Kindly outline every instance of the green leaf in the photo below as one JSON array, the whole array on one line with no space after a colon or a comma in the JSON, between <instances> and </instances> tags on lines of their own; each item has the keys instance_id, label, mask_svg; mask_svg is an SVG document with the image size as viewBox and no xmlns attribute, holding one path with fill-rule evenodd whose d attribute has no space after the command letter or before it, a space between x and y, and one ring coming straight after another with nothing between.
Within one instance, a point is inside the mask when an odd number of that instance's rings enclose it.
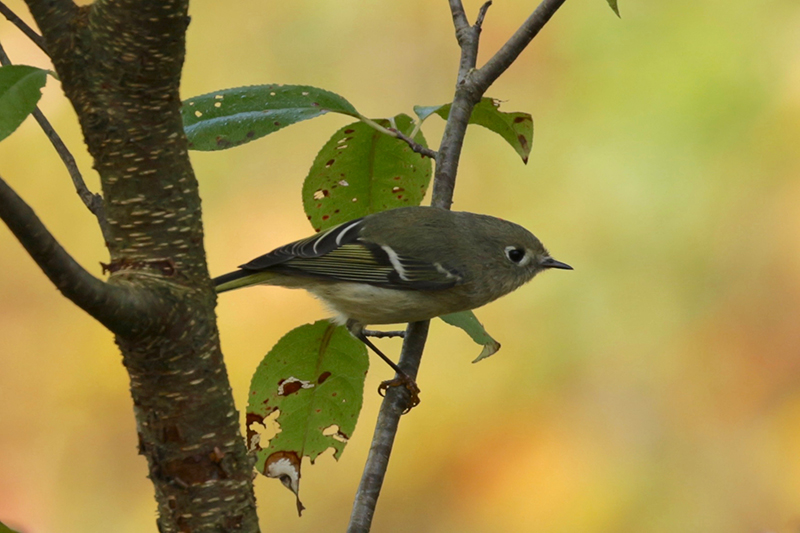
<instances>
[{"instance_id":1,"label":"green leaf","mask_svg":"<svg viewBox=\"0 0 800 533\"><path fill-rule=\"evenodd\" d=\"M308 456L312 463L323 452L329 448L334 448L334 457L338 459L354 430L362 404L364 382L369 363L366 347L342 326L336 326L325 320L296 328L284 336L263 359L252 378L246 418L248 448L256 454L256 469L264 475L283 478L286 473L273 469L282 463L291 465L299 482L301 460ZM261 433L273 427L276 422L281 429L265 447L261 441ZM274 413L279 413L274 421L266 418ZM287 486L297 494L299 488L295 482L294 488Z\"/></svg>"},{"instance_id":2,"label":"green leaf","mask_svg":"<svg viewBox=\"0 0 800 533\"><path fill-rule=\"evenodd\" d=\"M440 110L445 105L440 105L436 106L414 106L413 109L416 115L419 117L420 121L424 121L430 116Z\"/></svg>"},{"instance_id":3,"label":"green leaf","mask_svg":"<svg viewBox=\"0 0 800 533\"><path fill-rule=\"evenodd\" d=\"M478 320L472 311L466 311L447 315L443 315L439 317L447 323L460 328L466 332L476 343L483 345L483 349L479 356L471 362L475 363L492 355L500 349L501 345L487 333L483 326Z\"/></svg>"},{"instance_id":4,"label":"green leaf","mask_svg":"<svg viewBox=\"0 0 800 533\"><path fill-rule=\"evenodd\" d=\"M17 531L15 530L13 530L6 526L1 522L0 523L0 533L17 533Z\"/></svg>"},{"instance_id":5,"label":"green leaf","mask_svg":"<svg viewBox=\"0 0 800 533\"><path fill-rule=\"evenodd\" d=\"M0 140L4 139L17 129L29 114L33 112L42 95L41 90L46 84L48 71L31 66L19 65L0 66Z\"/></svg>"},{"instance_id":6,"label":"green leaf","mask_svg":"<svg viewBox=\"0 0 800 533\"><path fill-rule=\"evenodd\" d=\"M321 89L308 86L288 85L260 85L222 90L188 99L183 104L181 112L190 149L205 151L226 149L252 141L295 123L322 115L330 111L357 117L359 112L346 100L337 94Z\"/></svg>"},{"instance_id":7,"label":"green leaf","mask_svg":"<svg viewBox=\"0 0 800 533\"><path fill-rule=\"evenodd\" d=\"M303 185L302 196L305 211L313 227L318 231L346 221L373 213L398 207L420 205L429 185L432 173L431 159L414 152L405 142L380 132L361 121L339 129L321 149L314 161ZM402 113L390 120L376 120L380 125L389 128L393 127L409 136L413 129L413 120ZM422 146L428 145L419 131L413 139Z\"/></svg>"},{"instance_id":8,"label":"green leaf","mask_svg":"<svg viewBox=\"0 0 800 533\"><path fill-rule=\"evenodd\" d=\"M499 111L500 101L490 98L484 98L474 107L469 123L480 125L498 134L510 144L520 156L525 164L527 163L533 140L533 122L530 114L521 112L508 113ZM433 113L448 119L451 103L439 106L416 106L413 108L422 121Z\"/></svg>"},{"instance_id":9,"label":"green leaf","mask_svg":"<svg viewBox=\"0 0 800 533\"><path fill-rule=\"evenodd\" d=\"M607 0L608 3L617 16L621 18L617 3L617 0Z\"/></svg>"}]
</instances>

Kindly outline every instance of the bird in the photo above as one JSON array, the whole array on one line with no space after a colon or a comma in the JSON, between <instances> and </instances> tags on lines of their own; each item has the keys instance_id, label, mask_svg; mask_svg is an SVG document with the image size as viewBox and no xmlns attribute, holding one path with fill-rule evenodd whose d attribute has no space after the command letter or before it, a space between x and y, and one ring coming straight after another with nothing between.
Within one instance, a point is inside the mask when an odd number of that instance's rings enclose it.
<instances>
[{"instance_id":1,"label":"bird","mask_svg":"<svg viewBox=\"0 0 800 533\"><path fill-rule=\"evenodd\" d=\"M334 314L333 322L345 325L352 335L362 341L393 368L399 377L381 385L381 390L403 383L412 393L412 406L418 403L418 386L367 338L366 326L421 321L444 315L478 308L516 289L544 270L551 269L573 270L571 266L553 258L538 238L520 225L492 216L425 206L412 206L381 211L339 224L307 238L289 243L239 266L237 270L212 279L217 293L260 284L305 289L323 302Z\"/></svg>"}]
</instances>

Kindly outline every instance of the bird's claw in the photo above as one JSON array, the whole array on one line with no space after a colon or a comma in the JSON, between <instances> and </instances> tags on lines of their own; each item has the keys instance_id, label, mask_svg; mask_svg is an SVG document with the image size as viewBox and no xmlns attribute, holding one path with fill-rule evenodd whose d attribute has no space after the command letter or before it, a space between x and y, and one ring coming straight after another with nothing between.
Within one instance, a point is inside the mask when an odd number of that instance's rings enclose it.
<instances>
[{"instance_id":1,"label":"bird's claw","mask_svg":"<svg viewBox=\"0 0 800 533\"><path fill-rule=\"evenodd\" d=\"M409 403L403 414L408 413L413 407L417 406L420 402L419 394L420 390L415 381L409 376L405 374L401 374L391 380L383 381L378 388L379 393L383 398L387 389L391 387L402 386L408 390L410 394Z\"/></svg>"}]
</instances>

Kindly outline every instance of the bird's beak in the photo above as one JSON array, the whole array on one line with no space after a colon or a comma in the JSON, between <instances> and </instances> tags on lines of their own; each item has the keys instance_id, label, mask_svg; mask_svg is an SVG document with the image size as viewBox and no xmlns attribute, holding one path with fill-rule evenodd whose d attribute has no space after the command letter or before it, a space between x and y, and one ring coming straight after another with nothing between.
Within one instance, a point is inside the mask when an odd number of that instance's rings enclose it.
<instances>
[{"instance_id":1,"label":"bird's beak","mask_svg":"<svg viewBox=\"0 0 800 533\"><path fill-rule=\"evenodd\" d=\"M543 268L552 268L570 270L574 268L567 264L554 259L551 257L546 257L540 263Z\"/></svg>"}]
</instances>

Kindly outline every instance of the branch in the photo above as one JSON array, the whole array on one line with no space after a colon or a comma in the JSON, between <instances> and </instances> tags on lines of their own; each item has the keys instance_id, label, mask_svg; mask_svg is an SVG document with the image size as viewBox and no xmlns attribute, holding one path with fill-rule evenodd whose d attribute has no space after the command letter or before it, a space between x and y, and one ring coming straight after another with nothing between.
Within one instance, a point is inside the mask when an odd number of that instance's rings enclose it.
<instances>
[{"instance_id":1,"label":"branch","mask_svg":"<svg viewBox=\"0 0 800 533\"><path fill-rule=\"evenodd\" d=\"M388 338L399 337L404 338L406 333L405 331L393 331L371 330L365 329L361 332L367 337L380 338Z\"/></svg>"},{"instance_id":2,"label":"branch","mask_svg":"<svg viewBox=\"0 0 800 533\"><path fill-rule=\"evenodd\" d=\"M479 45L479 38L483 21L491 2L487 2L481 7L475 26L469 26L460 0L449 0L456 31L456 36L461 49L461 53L455 93L439 150L434 183L432 205L447 209L451 207L458 164L468 123L473 108L483 94L476 94L467 82L476 65Z\"/></svg>"},{"instance_id":3,"label":"branch","mask_svg":"<svg viewBox=\"0 0 800 533\"><path fill-rule=\"evenodd\" d=\"M367 533L370 528L375 509L387 468L400 418L409 404L410 394L406 387L389 387L381 406L369 453L355 498L347 533ZM409 323L399 362L400 367L411 379L416 379L428 331L429 321Z\"/></svg>"},{"instance_id":4,"label":"branch","mask_svg":"<svg viewBox=\"0 0 800 533\"><path fill-rule=\"evenodd\" d=\"M482 67L473 73L472 80L477 91L484 93L498 77L510 66L566 0L543 0L531 15L491 59Z\"/></svg>"},{"instance_id":5,"label":"branch","mask_svg":"<svg viewBox=\"0 0 800 533\"><path fill-rule=\"evenodd\" d=\"M386 128L374 121L362 115L359 115L359 120L380 132L392 137L399 139L407 143L412 150L417 153L435 160L437 157L437 152L423 146L416 142L411 138L404 134L396 128Z\"/></svg>"},{"instance_id":6,"label":"branch","mask_svg":"<svg viewBox=\"0 0 800 533\"><path fill-rule=\"evenodd\" d=\"M99 194L91 192L86 185L74 159L71 153L38 107L33 111L33 116L50 141L66 167L71 178L76 191L84 204L97 219L105 242L110 242L110 230L106 219L104 203L103 197Z\"/></svg>"},{"instance_id":7,"label":"branch","mask_svg":"<svg viewBox=\"0 0 800 533\"><path fill-rule=\"evenodd\" d=\"M151 293L108 284L92 276L67 253L32 210L0 176L0 217L7 225L35 262L63 295L115 333L124 337L147 330L153 316L161 313L161 302Z\"/></svg>"},{"instance_id":8,"label":"branch","mask_svg":"<svg viewBox=\"0 0 800 533\"><path fill-rule=\"evenodd\" d=\"M544 0L531 16L482 70L475 71L481 27L491 1L482 4L474 26L469 26L461 0L449 0L458 42L461 48L461 55L455 93L436 161L432 206L449 209L452 201L458 163L471 111L494 80L505 71L565 0ZM409 392L401 387L390 387L381 406L369 454L352 510L348 533L368 533L386 471L400 417L409 405ZM415 379L419 368L429 326L429 320L408 324L399 365L406 374Z\"/></svg>"},{"instance_id":9,"label":"branch","mask_svg":"<svg viewBox=\"0 0 800 533\"><path fill-rule=\"evenodd\" d=\"M31 254L66 295L74 299L76 278L101 296L122 295L104 309L116 318L125 313L150 328L115 337L129 374L140 453L146 458L158 508L157 527L163 533L214 531L258 532L252 481L253 464L242 439L239 420L220 347L214 310L215 298L206 263L198 184L190 164L180 113L179 83L185 55L185 32L189 22L188 1L102 0L78 7L70 0L26 0L44 39L64 92L76 111L86 144L100 178L112 238L107 244L111 259L109 284L103 284L80 269L55 242L25 205L4 206L9 224ZM69 271L67 283L59 282L65 265L49 266L56 255L76 272ZM97 319L106 324L109 319L100 313Z\"/></svg>"},{"instance_id":10,"label":"branch","mask_svg":"<svg viewBox=\"0 0 800 533\"><path fill-rule=\"evenodd\" d=\"M5 17L8 20L13 24L21 31L35 44L47 55L47 51L45 47L43 38L37 33L21 19L9 8L2 2L0 0L0 11Z\"/></svg>"},{"instance_id":11,"label":"branch","mask_svg":"<svg viewBox=\"0 0 800 533\"><path fill-rule=\"evenodd\" d=\"M459 44L460 44L459 34L464 31L469 29L469 23L461 0L449 0L449 3L454 25L456 30L456 34Z\"/></svg>"},{"instance_id":12,"label":"branch","mask_svg":"<svg viewBox=\"0 0 800 533\"><path fill-rule=\"evenodd\" d=\"M101 195L91 193L85 183L74 158L60 137L41 111L37 105L32 114L35 119L48 138L65 165L72 180L77 193L85 205L97 217L101 232L106 242L110 242L110 234L104 210L103 199ZM4 66L12 64L0 43L0 65Z\"/></svg>"},{"instance_id":13,"label":"branch","mask_svg":"<svg viewBox=\"0 0 800 533\"><path fill-rule=\"evenodd\" d=\"M463 13L460 0L450 0L457 35L462 52L456 91L448 120L440 147L433 192L433 205L447 209L451 205L459 159L470 116L473 108L480 100L491 85L513 62L566 0L543 0L531 15L491 59L481 69L475 69L481 26L490 2L482 5L475 26L465 28L461 24L461 18L456 11L460 8Z\"/></svg>"}]
</instances>

